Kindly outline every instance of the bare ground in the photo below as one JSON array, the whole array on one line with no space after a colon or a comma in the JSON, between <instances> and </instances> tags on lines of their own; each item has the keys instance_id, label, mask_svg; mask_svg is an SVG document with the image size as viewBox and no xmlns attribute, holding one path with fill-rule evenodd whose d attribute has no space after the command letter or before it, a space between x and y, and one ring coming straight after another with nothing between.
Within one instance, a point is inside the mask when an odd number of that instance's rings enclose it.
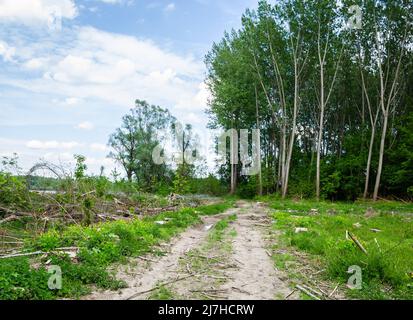
<instances>
[{"instance_id":1,"label":"bare ground","mask_svg":"<svg viewBox=\"0 0 413 320\"><path fill-rule=\"evenodd\" d=\"M121 266L117 272L118 279L124 280L129 287L118 292L106 291L97 291L86 297L87 300L139 300L148 299L161 285L168 288L176 299L191 299L266 300L283 299L290 295L289 299L297 298L296 294L290 296L291 290L284 274L274 268L274 264L267 249L264 235L272 223L268 220L267 209L258 204L239 201L236 208L228 210L225 214L203 218L202 224L188 230L175 239L169 244L163 246L162 250L167 252L165 256L159 257L150 256L133 260L126 266ZM211 232L211 227L221 220L235 214L238 220L232 222L224 237L212 243L208 236Z\"/></svg>"},{"instance_id":2,"label":"bare ground","mask_svg":"<svg viewBox=\"0 0 413 320\"><path fill-rule=\"evenodd\" d=\"M222 288L227 288L229 292L228 299L233 300L267 300L280 299L289 295L291 291L286 283L279 279L283 276L274 268L274 264L270 257L270 252L266 249L266 244L263 239L263 233L270 224L267 214L266 209L256 204L241 203L241 212L235 225L235 229L238 235L233 244L233 260L238 265L238 269L230 272L229 275L233 280L225 284Z\"/></svg>"}]
</instances>

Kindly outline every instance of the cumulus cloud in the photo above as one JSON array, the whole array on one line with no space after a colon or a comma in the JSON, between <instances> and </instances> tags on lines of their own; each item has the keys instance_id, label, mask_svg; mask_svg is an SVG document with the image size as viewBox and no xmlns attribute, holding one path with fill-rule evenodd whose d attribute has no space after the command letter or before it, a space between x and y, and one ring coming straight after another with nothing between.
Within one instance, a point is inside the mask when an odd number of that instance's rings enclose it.
<instances>
[{"instance_id":1,"label":"cumulus cloud","mask_svg":"<svg viewBox=\"0 0 413 320\"><path fill-rule=\"evenodd\" d=\"M78 10L73 0L0 0L0 22L13 23L18 23L26 25L41 24L48 24L57 14L60 18L73 19L78 15Z\"/></svg>"},{"instance_id":2,"label":"cumulus cloud","mask_svg":"<svg viewBox=\"0 0 413 320\"><path fill-rule=\"evenodd\" d=\"M92 27L68 27L57 39L47 34L40 42L24 36L2 37L5 42L0 41L0 59L6 60L13 72L9 74L0 74L0 83L18 90L23 89L29 96L33 93L33 98L44 97L48 110L70 109L76 117L70 128L77 124L78 129L87 130L91 128L89 121L81 122L85 119L93 119L91 106L113 110L120 107L125 111L134 104L135 99L142 99L169 109L177 117L185 122L202 125L206 119L199 116L205 108L209 93L203 82L204 72L204 64L189 55L176 54L149 40L100 30ZM107 160L98 158L96 154L103 157L109 150L105 145L98 143L87 143L55 141L52 135L47 141L33 140L5 145L0 141L0 151L16 150L21 155L24 164L30 164L47 154L49 160L54 162L63 159L70 159L74 153L84 154L91 157L90 166L98 170L101 164L111 167ZM119 122L124 111L119 111ZM79 139L70 137L61 139Z\"/></svg>"},{"instance_id":3,"label":"cumulus cloud","mask_svg":"<svg viewBox=\"0 0 413 320\"><path fill-rule=\"evenodd\" d=\"M27 90L46 94L57 93L71 97L73 104L77 104L81 101L88 99L94 99L103 100L109 103L126 107L131 106L136 98L145 99L149 101L172 109L176 108L182 111L200 111L205 109L207 96L206 89L202 82L204 67L202 63L194 60L192 56L181 56L159 47L151 41L139 39L135 37L106 32L90 27L81 27L76 29L65 39L65 43L56 44L62 50L56 51L49 48L44 52L36 51L37 47L30 48L31 43L25 44L33 54L21 63L26 70L43 71L43 76L27 80L23 78L10 80L6 78L0 80L8 84L23 88Z\"/></svg>"}]
</instances>

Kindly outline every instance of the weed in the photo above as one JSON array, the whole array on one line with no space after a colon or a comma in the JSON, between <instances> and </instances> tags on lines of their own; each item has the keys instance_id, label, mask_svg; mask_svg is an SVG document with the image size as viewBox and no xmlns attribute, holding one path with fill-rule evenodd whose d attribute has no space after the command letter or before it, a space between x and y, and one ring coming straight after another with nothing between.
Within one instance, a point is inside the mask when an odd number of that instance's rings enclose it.
<instances>
[{"instance_id":1,"label":"weed","mask_svg":"<svg viewBox=\"0 0 413 320\"><path fill-rule=\"evenodd\" d=\"M89 226L73 225L63 230L51 230L26 243L26 249L51 252L60 247L79 247L79 253L75 263L66 255L48 254L48 264L57 265L62 269L62 290L50 291L47 286L49 275L44 267L35 269L31 267L32 261L28 258L16 258L3 260L0 266L0 299L52 299L60 297L71 297L78 298L90 292L87 285L93 284L100 288L116 290L125 286L123 282L116 280L115 276L107 271L108 266L116 262L126 262L128 257L140 256L151 251L151 248L160 243L168 240L191 225L198 223L202 214L209 215L221 213L231 206L230 202L208 206L204 206L197 209L183 209L177 212L167 212L151 217L129 221L120 221L98 224ZM169 221L165 224L160 226L156 221ZM40 265L44 265L45 261L41 261Z\"/></svg>"},{"instance_id":2,"label":"weed","mask_svg":"<svg viewBox=\"0 0 413 320\"><path fill-rule=\"evenodd\" d=\"M413 299L412 280L409 276L412 272L413 250L412 224L409 222L412 205L393 202L380 202L376 204L369 202L358 202L354 204L302 201L298 202L290 201L278 201L270 204L276 211L273 215L275 222L274 227L284 231L282 239L287 244L320 258L322 262L326 267L326 274L331 279L336 279L345 284L349 278L348 267L355 265L360 266L362 270L363 286L362 290L348 292L349 296L358 298L371 299L384 299L392 298ZM364 254L352 241L346 239L346 230L355 234L367 251L368 255ZM275 258L277 267L284 268L287 257L278 254ZM377 214L373 217L365 217L366 210L371 207ZM307 228L308 232L295 232L296 228Z\"/></svg>"},{"instance_id":3,"label":"weed","mask_svg":"<svg viewBox=\"0 0 413 320\"><path fill-rule=\"evenodd\" d=\"M174 299L174 293L169 289L164 286L160 286L159 288L150 295L149 300L168 301L169 301Z\"/></svg>"}]
</instances>

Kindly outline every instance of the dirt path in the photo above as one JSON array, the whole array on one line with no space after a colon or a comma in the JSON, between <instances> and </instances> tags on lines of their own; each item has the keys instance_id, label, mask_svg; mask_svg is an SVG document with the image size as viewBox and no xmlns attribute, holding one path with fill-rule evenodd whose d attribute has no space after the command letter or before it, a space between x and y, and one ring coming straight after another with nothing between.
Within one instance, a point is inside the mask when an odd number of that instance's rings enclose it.
<instances>
[{"instance_id":1,"label":"dirt path","mask_svg":"<svg viewBox=\"0 0 413 320\"><path fill-rule=\"evenodd\" d=\"M241 211L235 226L238 235L233 244L233 260L238 265L238 270L234 270L228 274L233 280L224 285L224 288L228 289L229 294L228 299L233 300L265 300L282 299L290 294L291 290L286 283L280 280L281 275L275 270L273 262L269 255L269 251L265 249L266 245L263 239L263 232L267 226L271 224L266 213L266 209L256 204L246 203L241 203Z\"/></svg>"},{"instance_id":2,"label":"dirt path","mask_svg":"<svg viewBox=\"0 0 413 320\"><path fill-rule=\"evenodd\" d=\"M273 262L266 250L266 245L263 239L263 233L270 224L265 208L253 203L245 202L238 202L236 208L228 210L225 214L203 218L203 224L188 230L182 234L163 249L168 254L160 258L149 257L134 260L127 266L122 266L118 272L117 277L127 283L129 287L118 292L95 292L85 299L92 300L123 300L128 299L137 300L148 299L160 284L165 284L176 298L193 299L205 298L209 299L266 300L281 299L291 292L287 283L280 280L281 275L275 270ZM223 238L216 240L216 244L211 244L208 236L211 232L213 225L232 215L236 215L237 219L231 223L230 228ZM199 266L194 272L193 266ZM193 251L200 255L195 257ZM230 230L233 235L229 236Z\"/></svg>"},{"instance_id":3,"label":"dirt path","mask_svg":"<svg viewBox=\"0 0 413 320\"><path fill-rule=\"evenodd\" d=\"M128 266L121 266L117 273L117 279L125 281L129 287L118 292L108 291L97 291L86 297L85 300L125 300L140 292L145 292L154 288L161 282L167 282L177 278L177 271L179 264L179 259L187 252L196 247L203 241L211 227L223 218L233 213L234 209L231 209L224 214L211 217L206 217L202 219L202 224L183 233L171 242L162 248L167 254L161 258L152 257L143 257L143 259L133 259ZM148 294L136 295L136 300L145 299Z\"/></svg>"}]
</instances>

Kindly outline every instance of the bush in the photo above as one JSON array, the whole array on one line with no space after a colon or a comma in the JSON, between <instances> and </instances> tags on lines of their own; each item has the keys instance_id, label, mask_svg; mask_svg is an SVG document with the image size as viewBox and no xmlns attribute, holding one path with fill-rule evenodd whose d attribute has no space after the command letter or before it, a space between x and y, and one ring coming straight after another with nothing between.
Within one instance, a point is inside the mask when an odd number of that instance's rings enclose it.
<instances>
[{"instance_id":1,"label":"bush","mask_svg":"<svg viewBox=\"0 0 413 320\"><path fill-rule=\"evenodd\" d=\"M257 194L258 186L256 181L256 177L251 177L248 181L240 183L237 189L237 195L242 198L245 199L253 199Z\"/></svg>"},{"instance_id":2,"label":"bush","mask_svg":"<svg viewBox=\"0 0 413 320\"><path fill-rule=\"evenodd\" d=\"M20 177L13 176L9 173L0 172L0 203L1 203L7 206L22 207L27 206L28 200L28 189L24 178Z\"/></svg>"}]
</instances>

